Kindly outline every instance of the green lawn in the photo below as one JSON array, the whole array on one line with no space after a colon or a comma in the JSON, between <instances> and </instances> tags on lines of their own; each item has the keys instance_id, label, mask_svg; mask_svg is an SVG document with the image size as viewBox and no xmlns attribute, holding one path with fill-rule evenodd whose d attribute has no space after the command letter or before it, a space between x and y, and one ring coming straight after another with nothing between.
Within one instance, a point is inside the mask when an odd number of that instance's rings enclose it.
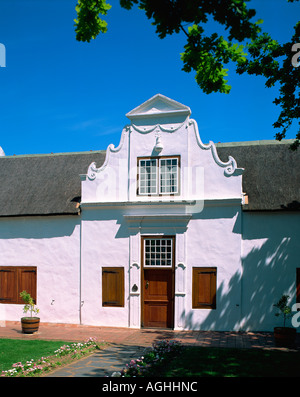
<instances>
[{"instance_id":1,"label":"green lawn","mask_svg":"<svg viewBox=\"0 0 300 397\"><path fill-rule=\"evenodd\" d=\"M164 377L202 377L206 376L217 377L279 377L283 376L292 377L300 377L300 352L275 351L258 349L240 349L218 348L192 347L186 347L183 351L176 359L166 363L160 369L159 376Z\"/></svg>"},{"instance_id":2,"label":"green lawn","mask_svg":"<svg viewBox=\"0 0 300 397\"><path fill-rule=\"evenodd\" d=\"M12 364L19 362L24 363L32 359L36 360L46 356L53 355L54 351L61 347L68 342L62 341L54 341L32 340L4 339L0 339L0 374L2 370L7 370L12 368Z\"/></svg>"},{"instance_id":3,"label":"green lawn","mask_svg":"<svg viewBox=\"0 0 300 397\"><path fill-rule=\"evenodd\" d=\"M191 347L185 347L177 358L170 360L164 360L162 365L156 368L154 375L162 377L239 377L278 377L282 376L293 377L300 377L300 352L277 351L257 349L242 349ZM19 362L23 363L32 359L36 360L53 354L53 352L68 342L64 341L23 340L13 339L0 339L0 371L11 369L13 364Z\"/></svg>"}]
</instances>

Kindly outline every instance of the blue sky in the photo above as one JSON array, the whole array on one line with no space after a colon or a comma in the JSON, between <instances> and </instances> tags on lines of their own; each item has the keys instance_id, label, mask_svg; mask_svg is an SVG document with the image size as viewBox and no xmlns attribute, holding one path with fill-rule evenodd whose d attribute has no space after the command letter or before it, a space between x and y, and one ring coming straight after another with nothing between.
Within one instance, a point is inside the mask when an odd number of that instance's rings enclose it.
<instances>
[{"instance_id":1,"label":"blue sky","mask_svg":"<svg viewBox=\"0 0 300 397\"><path fill-rule=\"evenodd\" d=\"M277 118L280 109L272 103L278 89L267 89L264 85L265 79L253 76L237 76L231 69L228 77L232 90L230 94L204 94L196 84L193 73L183 73L180 57L185 41L184 36L174 35L163 40L156 36L155 29L142 12L136 8L130 12L121 8L118 0L108 0L112 7L107 16L108 32L90 43L76 42L74 24L76 0L0 0L0 42L6 47L6 67L0 67L0 144L6 155L72 152L106 149L110 142L118 146L122 129L129 122L125 114L157 93L165 95L190 107L192 111L192 117L197 121L202 142L223 142L274 139L275 131L272 125ZM257 11L256 19L264 19L263 28L281 42L289 41L300 14L300 3L288 3L284 0L254 0L250 2ZM287 137L295 138L296 128L292 128Z\"/></svg>"}]
</instances>

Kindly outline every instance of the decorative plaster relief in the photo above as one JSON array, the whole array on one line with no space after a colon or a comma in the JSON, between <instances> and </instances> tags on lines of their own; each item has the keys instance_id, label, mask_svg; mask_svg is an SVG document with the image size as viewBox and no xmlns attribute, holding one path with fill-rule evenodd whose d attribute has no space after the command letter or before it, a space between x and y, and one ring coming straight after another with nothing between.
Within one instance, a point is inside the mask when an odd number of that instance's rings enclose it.
<instances>
[{"instance_id":1,"label":"decorative plaster relief","mask_svg":"<svg viewBox=\"0 0 300 397\"><path fill-rule=\"evenodd\" d=\"M186 265L185 265L182 263L178 263L175 268L176 272L175 275L176 289L175 294L185 295L186 291L185 285L186 273Z\"/></svg>"},{"instance_id":2,"label":"decorative plaster relief","mask_svg":"<svg viewBox=\"0 0 300 397\"><path fill-rule=\"evenodd\" d=\"M117 148L116 146L115 148L114 144L110 144L107 149L106 153L106 157L104 162L102 166L98 168L96 167L96 163L94 162L91 163L88 169L87 174L88 179L92 181L96 179L97 173L99 173L103 171L107 166L111 155L111 153L116 153L120 152L123 146L126 136L130 129L129 126L125 126L122 133L120 142Z\"/></svg>"},{"instance_id":3,"label":"decorative plaster relief","mask_svg":"<svg viewBox=\"0 0 300 397\"><path fill-rule=\"evenodd\" d=\"M142 134L146 134L150 133L154 131L158 132L159 131L170 133L174 133L175 132L185 125L185 128L188 128L187 120L186 120L183 122L176 126L170 126L168 129L167 127L162 125L163 124L157 124L153 126L147 127L144 126L140 127L139 127L133 123L131 125L132 128L138 132Z\"/></svg>"},{"instance_id":4,"label":"decorative plaster relief","mask_svg":"<svg viewBox=\"0 0 300 397\"><path fill-rule=\"evenodd\" d=\"M189 121L189 126L193 126L197 141L198 144L201 149L206 150L211 150L213 158L217 165L218 165L223 168L225 168L224 173L227 176L232 176L237 171L241 172L244 170L241 168L237 168L237 164L235 160L232 156L229 156L229 160L226 163L221 161L217 153L217 150L214 143L211 140L208 144L204 144L201 140L199 132L197 123L195 120L191 119Z\"/></svg>"}]
</instances>

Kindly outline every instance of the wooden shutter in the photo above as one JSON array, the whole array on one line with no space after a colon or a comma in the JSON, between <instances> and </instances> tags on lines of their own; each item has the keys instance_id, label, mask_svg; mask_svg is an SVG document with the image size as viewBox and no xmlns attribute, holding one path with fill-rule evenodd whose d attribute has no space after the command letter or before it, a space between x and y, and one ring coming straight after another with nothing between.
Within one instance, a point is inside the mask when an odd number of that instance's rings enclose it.
<instances>
[{"instance_id":1,"label":"wooden shutter","mask_svg":"<svg viewBox=\"0 0 300 397\"><path fill-rule=\"evenodd\" d=\"M0 267L0 303L23 304L22 298L20 297L20 293L24 290L29 293L33 298L36 304L36 277L37 271L36 267L28 267L8 266L6 267Z\"/></svg>"},{"instance_id":2,"label":"wooden shutter","mask_svg":"<svg viewBox=\"0 0 300 397\"><path fill-rule=\"evenodd\" d=\"M216 275L217 271L216 268L206 267L193 267L193 273L192 304L192 308L211 309L216 309Z\"/></svg>"},{"instance_id":3,"label":"wooden shutter","mask_svg":"<svg viewBox=\"0 0 300 397\"><path fill-rule=\"evenodd\" d=\"M102 306L124 307L124 267L106 267L102 269Z\"/></svg>"},{"instance_id":4,"label":"wooden shutter","mask_svg":"<svg viewBox=\"0 0 300 397\"><path fill-rule=\"evenodd\" d=\"M0 270L0 303L17 303L18 298L17 293L17 268L11 267L1 267Z\"/></svg>"},{"instance_id":5,"label":"wooden shutter","mask_svg":"<svg viewBox=\"0 0 300 397\"><path fill-rule=\"evenodd\" d=\"M30 267L21 267L19 268L18 269L18 295L19 303L23 303L23 301L21 297L20 296L20 292L25 291L30 294L36 304L36 268Z\"/></svg>"}]
</instances>

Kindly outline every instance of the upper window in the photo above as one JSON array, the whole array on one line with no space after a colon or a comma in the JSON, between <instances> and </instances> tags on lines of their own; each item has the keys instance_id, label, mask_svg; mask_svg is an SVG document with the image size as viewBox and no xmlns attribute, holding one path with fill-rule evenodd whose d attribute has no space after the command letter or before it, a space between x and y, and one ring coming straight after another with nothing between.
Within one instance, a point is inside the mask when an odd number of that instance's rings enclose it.
<instances>
[{"instance_id":1,"label":"upper window","mask_svg":"<svg viewBox=\"0 0 300 397\"><path fill-rule=\"evenodd\" d=\"M173 157L162 157L140 158L138 160L138 195L174 195L179 193L179 156L175 156Z\"/></svg>"}]
</instances>

